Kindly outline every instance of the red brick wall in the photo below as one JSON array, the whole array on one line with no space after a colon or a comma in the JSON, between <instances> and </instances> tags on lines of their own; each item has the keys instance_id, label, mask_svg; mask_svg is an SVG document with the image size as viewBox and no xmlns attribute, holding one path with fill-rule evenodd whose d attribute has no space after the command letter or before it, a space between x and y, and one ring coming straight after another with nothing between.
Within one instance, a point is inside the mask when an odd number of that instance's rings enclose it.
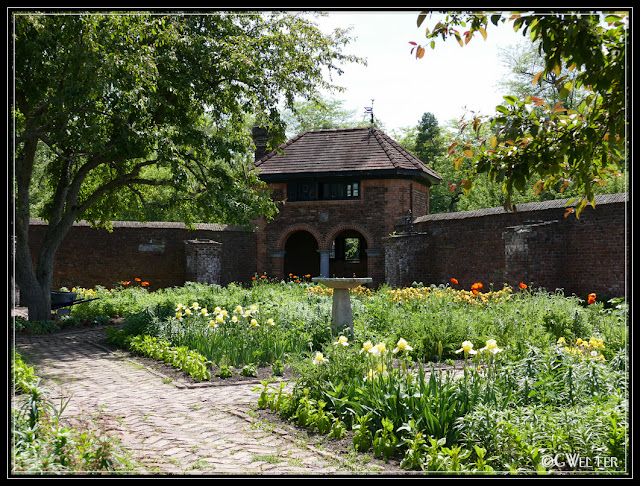
<instances>
[{"instance_id":1,"label":"red brick wall","mask_svg":"<svg viewBox=\"0 0 640 486\"><path fill-rule=\"evenodd\" d=\"M220 283L224 285L230 282L250 282L256 268L255 235L240 228L215 225L197 225L197 230L186 230L181 223L154 223L114 222L112 233L92 228L85 223L76 223L69 232L56 254L54 265L54 288L79 286L89 288L99 284L111 289L118 282L139 278L149 282L151 289L183 285L187 278L187 269L185 251L185 240L210 239L222 243ZM34 261L46 229L46 223L34 219L30 226L30 244Z\"/></svg>"},{"instance_id":2,"label":"red brick wall","mask_svg":"<svg viewBox=\"0 0 640 486\"><path fill-rule=\"evenodd\" d=\"M628 231L626 205L628 194L598 196L596 210L588 206L577 220L574 215L564 218L565 201L552 201L519 206L518 213L507 213L497 208L460 213L426 215L426 189L411 181L389 180L385 181L363 181L363 197L361 201L334 201L287 203L272 222L255 232L245 232L240 228L215 225L199 225L196 231L188 231L180 223L114 223L114 232L93 229L82 223L74 225L56 255L54 270L54 286L111 287L118 282L138 277L149 282L152 289L181 285L187 280L185 240L208 239L222 243L220 283L249 282L255 273L284 278L282 252L288 236L297 230L306 229L315 236L321 250L327 250L339 231L356 228L367 240L369 275L376 285L386 282L393 286L407 286L415 281L430 284L448 283L450 278L456 277L461 288L469 288L473 282L482 281L486 290L492 282L499 289L505 283L516 287L520 281L552 290L559 288L583 296L593 291L603 296L625 296ZM389 236L408 211L410 201L407 195L409 184L413 184L414 215L421 216L414 223L414 233ZM33 220L30 229L30 243L34 257L43 237L46 223Z\"/></svg>"},{"instance_id":3,"label":"red brick wall","mask_svg":"<svg viewBox=\"0 0 640 486\"><path fill-rule=\"evenodd\" d=\"M521 205L517 213L506 213L500 208L459 213L429 215L416 221L413 234L403 234L385 239L385 271L387 283L393 286L403 286L418 282L429 284L449 283L451 278L457 278L460 288L469 288L476 281L482 281L486 290L491 282L498 290L505 283L516 287L521 281L534 287L543 287L551 291L561 287L568 294L585 295L592 292L608 297L625 295L627 262L626 257L628 232L626 209L627 194L618 194L597 197L595 210L588 205L577 220L573 214L565 218L565 200Z\"/></svg>"}]
</instances>

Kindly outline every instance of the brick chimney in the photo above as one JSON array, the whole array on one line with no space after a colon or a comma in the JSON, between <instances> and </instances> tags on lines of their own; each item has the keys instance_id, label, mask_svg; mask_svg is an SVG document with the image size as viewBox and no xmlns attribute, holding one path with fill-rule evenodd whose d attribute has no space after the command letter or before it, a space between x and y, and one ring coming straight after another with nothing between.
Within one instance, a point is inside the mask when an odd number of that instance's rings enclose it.
<instances>
[{"instance_id":1,"label":"brick chimney","mask_svg":"<svg viewBox=\"0 0 640 486\"><path fill-rule=\"evenodd\" d=\"M252 129L252 137L256 148L255 151L255 160L258 160L264 156L267 152L267 146L269 138L267 129L262 127L254 126Z\"/></svg>"}]
</instances>

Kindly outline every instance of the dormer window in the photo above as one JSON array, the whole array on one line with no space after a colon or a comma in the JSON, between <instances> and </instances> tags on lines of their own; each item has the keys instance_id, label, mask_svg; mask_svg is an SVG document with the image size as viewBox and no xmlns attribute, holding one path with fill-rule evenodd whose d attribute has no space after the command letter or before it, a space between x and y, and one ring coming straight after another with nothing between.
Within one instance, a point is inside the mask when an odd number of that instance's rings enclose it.
<instances>
[{"instance_id":1,"label":"dormer window","mask_svg":"<svg viewBox=\"0 0 640 486\"><path fill-rule=\"evenodd\" d=\"M299 201L341 200L355 200L360 199L360 185L359 181L322 182L303 181L291 182L287 184L287 199L292 202Z\"/></svg>"}]
</instances>

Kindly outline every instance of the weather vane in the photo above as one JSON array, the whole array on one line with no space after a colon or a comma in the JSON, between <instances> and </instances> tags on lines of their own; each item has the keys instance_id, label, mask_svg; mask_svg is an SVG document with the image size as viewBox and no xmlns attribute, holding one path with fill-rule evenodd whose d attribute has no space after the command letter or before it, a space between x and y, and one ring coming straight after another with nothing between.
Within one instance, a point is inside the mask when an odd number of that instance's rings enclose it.
<instances>
[{"instance_id":1,"label":"weather vane","mask_svg":"<svg viewBox=\"0 0 640 486\"><path fill-rule=\"evenodd\" d=\"M371 106L369 107L365 107L365 114L370 114L371 116L371 123L373 126L374 122L373 107L374 99L372 99L371 102Z\"/></svg>"}]
</instances>

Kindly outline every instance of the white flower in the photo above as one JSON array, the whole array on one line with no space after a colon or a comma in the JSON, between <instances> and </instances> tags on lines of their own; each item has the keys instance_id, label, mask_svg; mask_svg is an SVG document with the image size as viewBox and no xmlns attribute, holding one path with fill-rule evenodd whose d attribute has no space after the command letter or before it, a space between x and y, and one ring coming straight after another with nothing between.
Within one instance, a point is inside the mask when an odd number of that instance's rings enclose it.
<instances>
[{"instance_id":1,"label":"white flower","mask_svg":"<svg viewBox=\"0 0 640 486\"><path fill-rule=\"evenodd\" d=\"M340 336L337 341L333 343L335 345L339 345L348 346L348 339L344 336Z\"/></svg>"},{"instance_id":2,"label":"white flower","mask_svg":"<svg viewBox=\"0 0 640 486\"><path fill-rule=\"evenodd\" d=\"M380 356L386 352L387 351L386 346L384 342L381 342L369 349L369 352L375 356Z\"/></svg>"},{"instance_id":3,"label":"white flower","mask_svg":"<svg viewBox=\"0 0 640 486\"><path fill-rule=\"evenodd\" d=\"M477 351L473 349L473 345L474 344L469 341L464 341L461 348L456 351L456 353L465 352L465 354L475 354L478 352Z\"/></svg>"},{"instance_id":4,"label":"white flower","mask_svg":"<svg viewBox=\"0 0 640 486\"><path fill-rule=\"evenodd\" d=\"M414 349L409 345L408 345L407 341L402 338L398 341L398 342L395 349L394 348L393 353L396 353L400 351L411 351Z\"/></svg>"},{"instance_id":5,"label":"white flower","mask_svg":"<svg viewBox=\"0 0 640 486\"><path fill-rule=\"evenodd\" d=\"M497 342L493 339L491 339L486 342L486 346L480 349L480 352L487 351L492 352L490 353L496 354L502 351L502 349L497 347Z\"/></svg>"},{"instance_id":6,"label":"white flower","mask_svg":"<svg viewBox=\"0 0 640 486\"><path fill-rule=\"evenodd\" d=\"M364 345L360 351L361 353L363 352L367 352L372 353L373 345L371 341L368 341L362 344Z\"/></svg>"},{"instance_id":7,"label":"white flower","mask_svg":"<svg viewBox=\"0 0 640 486\"><path fill-rule=\"evenodd\" d=\"M317 365L320 364L327 362L328 362L328 359L324 357L322 353L320 352L316 352L316 354L313 360L313 363Z\"/></svg>"}]
</instances>

